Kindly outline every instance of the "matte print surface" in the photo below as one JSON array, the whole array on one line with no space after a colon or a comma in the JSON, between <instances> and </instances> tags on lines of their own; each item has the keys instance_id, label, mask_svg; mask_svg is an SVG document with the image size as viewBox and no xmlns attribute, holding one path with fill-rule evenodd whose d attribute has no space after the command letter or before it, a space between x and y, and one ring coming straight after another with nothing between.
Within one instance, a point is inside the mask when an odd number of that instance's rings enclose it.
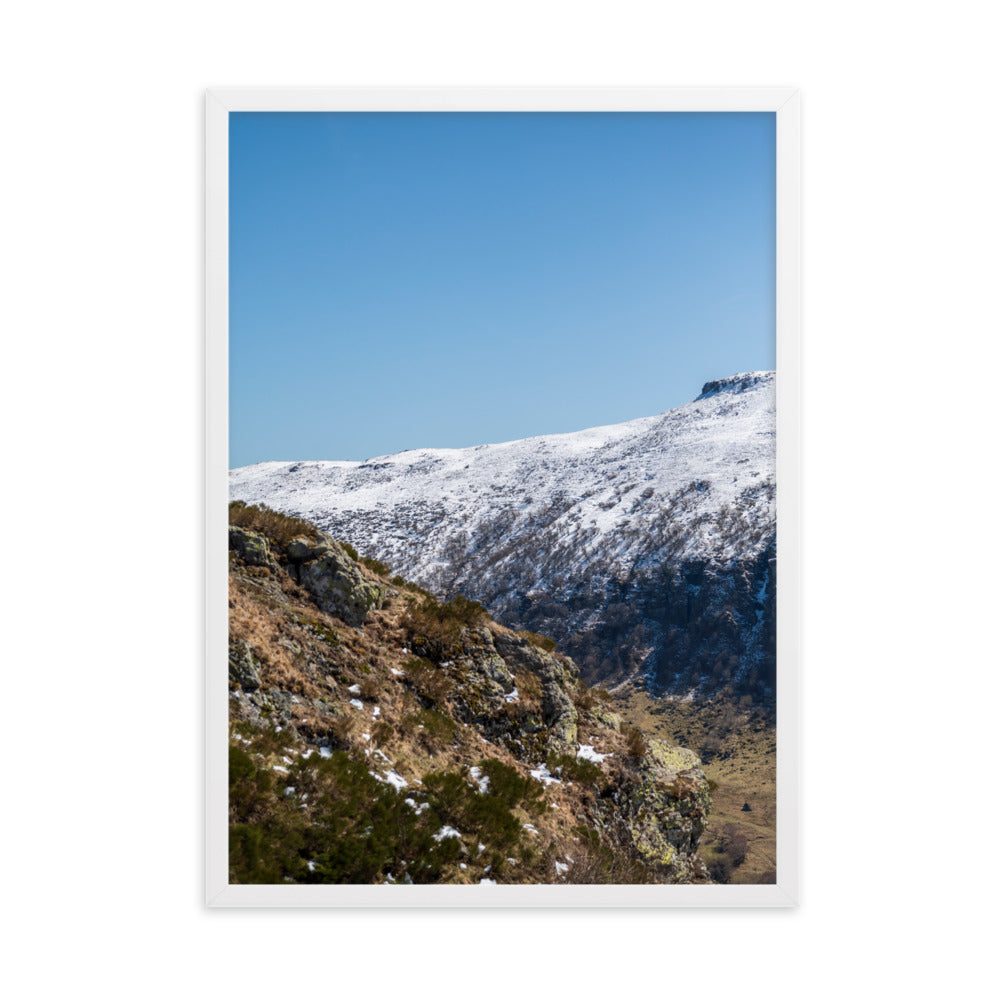
<instances>
[{"instance_id":1,"label":"matte print surface","mask_svg":"<svg viewBox=\"0 0 1000 1000\"><path fill-rule=\"evenodd\" d=\"M779 760L796 749L778 738L787 668L779 671L777 384L778 115L776 110L228 110L219 146L227 151L228 599L225 676L209 664L211 758L214 719L226 728L225 802L209 798L211 871L224 861L229 900L311 905L507 905L784 903L777 832ZM628 887L630 894L589 895L581 887Z\"/></svg>"}]
</instances>

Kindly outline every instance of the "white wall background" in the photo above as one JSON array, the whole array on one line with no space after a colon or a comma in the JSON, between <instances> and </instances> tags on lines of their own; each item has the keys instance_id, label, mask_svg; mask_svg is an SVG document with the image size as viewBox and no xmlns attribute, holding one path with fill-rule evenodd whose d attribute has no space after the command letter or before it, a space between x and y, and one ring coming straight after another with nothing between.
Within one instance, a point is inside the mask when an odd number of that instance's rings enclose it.
<instances>
[{"instance_id":1,"label":"white wall background","mask_svg":"<svg viewBox=\"0 0 1000 1000\"><path fill-rule=\"evenodd\" d=\"M996 540L998 193L996 33L988 3L800 2L395 2L161 3L21 4L6 13L0 61L4 100L0 233L3 247L3 586L4 894L9 917L7 973L17 996L210 996L345 995L602 996L979 996L989 991L998 828L992 731L996 702ZM803 904L797 912L350 913L206 912L201 905L201 610L202 90L211 85L420 84L797 84L804 94L805 501L806 505Z\"/></svg>"}]
</instances>

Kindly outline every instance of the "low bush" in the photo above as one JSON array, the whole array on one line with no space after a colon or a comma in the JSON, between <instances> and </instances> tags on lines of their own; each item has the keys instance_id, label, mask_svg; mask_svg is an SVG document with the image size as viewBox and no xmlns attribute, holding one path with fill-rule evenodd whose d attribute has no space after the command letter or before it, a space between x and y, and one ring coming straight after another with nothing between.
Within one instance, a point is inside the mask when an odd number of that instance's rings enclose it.
<instances>
[{"instance_id":1,"label":"low bush","mask_svg":"<svg viewBox=\"0 0 1000 1000\"><path fill-rule=\"evenodd\" d=\"M572 849L572 862L562 880L568 884L608 884L612 885L649 883L653 880L651 874L635 855L634 850L624 846L614 849L603 843L595 830L585 826L578 826L575 832L578 842Z\"/></svg>"},{"instance_id":2,"label":"low bush","mask_svg":"<svg viewBox=\"0 0 1000 1000\"><path fill-rule=\"evenodd\" d=\"M521 806L530 812L538 812L544 804L542 786L530 776L521 775L515 768L495 759L490 759L481 762L479 766L483 776L489 778L488 792L510 808Z\"/></svg>"},{"instance_id":3,"label":"low bush","mask_svg":"<svg viewBox=\"0 0 1000 1000\"><path fill-rule=\"evenodd\" d=\"M730 859L734 867L741 865L745 860L748 849L748 841L746 835L740 831L733 823L728 823L723 827L720 842L720 848Z\"/></svg>"},{"instance_id":4,"label":"low bush","mask_svg":"<svg viewBox=\"0 0 1000 1000\"><path fill-rule=\"evenodd\" d=\"M354 761L339 750L327 758L314 754L289 766L287 775L277 776L264 757L258 757L252 739L250 747L232 746L230 756L230 882L248 884L303 882L361 884L408 877L415 883L441 881L444 869L456 861L462 848L456 839L434 840L442 818L432 809L419 814L402 804L402 797L390 786L376 780L362 761Z\"/></svg>"},{"instance_id":5,"label":"low bush","mask_svg":"<svg viewBox=\"0 0 1000 1000\"><path fill-rule=\"evenodd\" d=\"M363 565L376 574L384 577L388 577L390 573L390 569L385 563L373 558L366 557L362 557L358 560Z\"/></svg>"},{"instance_id":6,"label":"low bush","mask_svg":"<svg viewBox=\"0 0 1000 1000\"><path fill-rule=\"evenodd\" d=\"M409 581L398 575L394 575L390 581L394 587L406 590L424 597L433 597L430 593L415 583Z\"/></svg>"},{"instance_id":7,"label":"low bush","mask_svg":"<svg viewBox=\"0 0 1000 1000\"><path fill-rule=\"evenodd\" d=\"M522 842L522 824L512 811L519 807L536 814L544 804L541 786L529 777L521 776L517 770L499 761L491 759L480 762L480 770L490 781L484 793L475 789L464 774L457 772L436 772L424 775L423 782L432 809L447 823L496 851L501 860Z\"/></svg>"},{"instance_id":8,"label":"low bush","mask_svg":"<svg viewBox=\"0 0 1000 1000\"><path fill-rule=\"evenodd\" d=\"M361 679L359 683L360 696L364 701L373 702L377 701L381 688L377 680L371 676L366 676Z\"/></svg>"},{"instance_id":9,"label":"low bush","mask_svg":"<svg viewBox=\"0 0 1000 1000\"><path fill-rule=\"evenodd\" d=\"M581 784L601 784L605 776L599 765L593 761L582 759L570 754L561 754L551 753L547 761L547 766L550 772L564 780L577 782Z\"/></svg>"},{"instance_id":10,"label":"low bush","mask_svg":"<svg viewBox=\"0 0 1000 1000\"><path fill-rule=\"evenodd\" d=\"M417 694L425 700L437 705L443 705L447 700L454 686L454 681L443 668L432 661L422 657L415 657L408 661L404 667L405 674Z\"/></svg>"},{"instance_id":11,"label":"low bush","mask_svg":"<svg viewBox=\"0 0 1000 1000\"><path fill-rule=\"evenodd\" d=\"M460 595L443 604L428 594L420 603L410 607L404 620L412 643L424 647L429 654L439 658L447 656L460 641L463 628L478 625L489 620L489 614L483 606Z\"/></svg>"},{"instance_id":12,"label":"low bush","mask_svg":"<svg viewBox=\"0 0 1000 1000\"><path fill-rule=\"evenodd\" d=\"M729 856L723 853L713 853L704 859L710 875L714 882L721 883L727 883L731 880L733 866Z\"/></svg>"},{"instance_id":13,"label":"low bush","mask_svg":"<svg viewBox=\"0 0 1000 1000\"><path fill-rule=\"evenodd\" d=\"M414 735L423 736L422 742L430 749L436 749L435 744L450 744L456 736L458 727L452 718L433 709L421 709L402 718L400 725L400 731L402 735Z\"/></svg>"},{"instance_id":14,"label":"low bush","mask_svg":"<svg viewBox=\"0 0 1000 1000\"><path fill-rule=\"evenodd\" d=\"M645 757L648 752L649 747L645 737L641 730L634 726L627 726L622 730L626 740L626 749L629 756L635 759L639 759Z\"/></svg>"},{"instance_id":15,"label":"low bush","mask_svg":"<svg viewBox=\"0 0 1000 1000\"><path fill-rule=\"evenodd\" d=\"M556 643L554 639L528 630L516 631L516 635L530 642L537 647L547 652L553 652L556 647Z\"/></svg>"},{"instance_id":16,"label":"low bush","mask_svg":"<svg viewBox=\"0 0 1000 1000\"><path fill-rule=\"evenodd\" d=\"M241 501L234 501L229 504L229 523L262 534L269 539L283 546L298 536L306 536L314 539L318 537L318 529L311 523L303 519L286 515L263 505L248 505Z\"/></svg>"}]
</instances>

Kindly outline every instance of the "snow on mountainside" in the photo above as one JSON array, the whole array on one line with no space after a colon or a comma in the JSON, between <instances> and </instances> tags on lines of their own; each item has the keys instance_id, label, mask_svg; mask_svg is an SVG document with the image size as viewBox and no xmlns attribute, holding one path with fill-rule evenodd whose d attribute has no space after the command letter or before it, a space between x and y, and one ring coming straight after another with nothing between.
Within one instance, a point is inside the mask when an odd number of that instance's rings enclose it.
<instances>
[{"instance_id":1,"label":"snow on mountainside","mask_svg":"<svg viewBox=\"0 0 1000 1000\"><path fill-rule=\"evenodd\" d=\"M483 602L507 625L549 633L569 649L591 679L613 680L643 672L655 689L713 691L725 685L767 694L773 675L775 394L773 372L752 372L707 383L695 401L659 415L588 430L461 449L419 449L357 462L265 462L230 472L230 497L307 518L439 594L463 593Z\"/></svg>"}]
</instances>

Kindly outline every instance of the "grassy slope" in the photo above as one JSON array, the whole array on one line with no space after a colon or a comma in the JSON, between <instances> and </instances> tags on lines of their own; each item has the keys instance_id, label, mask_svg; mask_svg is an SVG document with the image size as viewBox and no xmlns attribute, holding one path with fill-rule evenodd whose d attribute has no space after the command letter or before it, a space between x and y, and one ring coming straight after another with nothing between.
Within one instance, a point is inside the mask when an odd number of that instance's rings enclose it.
<instances>
[{"instance_id":1,"label":"grassy slope","mask_svg":"<svg viewBox=\"0 0 1000 1000\"><path fill-rule=\"evenodd\" d=\"M431 811L407 826L405 837L413 840L451 821L441 810L441 797L427 794L427 774L447 772L461 776L465 797L478 802L469 780L469 768L493 760L526 775L528 769L501 744L484 740L477 726L457 723L450 717L449 689L461 679L457 675L434 694L423 682L445 681L451 673L437 667L421 680L406 620L418 596L405 589L391 590L383 609L371 612L363 629L353 629L320 610L284 570L270 571L236 562L230 565L230 634L233 639L249 642L260 662L261 690L285 692L291 699L285 721L269 713L263 728L246 723L252 713L246 697L235 691L232 706L232 743L243 771L241 807L230 819L243 825L239 870L233 881L282 881L299 854L322 855L324 845L304 844L314 836L320 802L336 800L321 823L343 822L345 842L365 836L356 827L366 808L364 797L376 791L366 777L369 768L382 773L390 767L409 783L403 794L431 804ZM581 828L592 828L591 810L598 788L582 778L537 788L541 795L538 810L511 805L520 832L515 843L492 844L488 829L466 840L467 854L435 858L435 882L475 882L486 876L503 882L621 882L658 880L631 860L581 839ZM584 685L573 693L579 712L579 739L612 756L596 773L624 768L627 739L593 715ZM348 790L353 797L346 805L345 774L332 774L334 765L306 755L328 741L365 766ZM504 711L540 710L541 687L530 673L516 676L521 700ZM362 871L354 864L349 869L359 881L381 880L381 873ZM282 793L285 784L309 795L305 802ZM376 845L390 851L395 842L389 834ZM439 703L433 711L423 707L429 696ZM260 771L268 772L267 788L254 790L263 780ZM476 854L477 840L487 843L488 851ZM561 876L554 863L571 861ZM306 872L290 871L295 880L305 880ZM256 843L262 828L271 840ZM316 767L326 767L330 775L313 773ZM493 632L507 631L490 622ZM321 880L318 870L308 880Z\"/></svg>"},{"instance_id":2,"label":"grassy slope","mask_svg":"<svg viewBox=\"0 0 1000 1000\"><path fill-rule=\"evenodd\" d=\"M733 870L731 883L757 883L776 870L775 830L776 747L774 719L759 712L738 712L716 705L651 698L643 689L629 688L616 694L616 708L627 720L652 736L700 751L713 732L732 727L720 737L718 752L708 761L703 761L703 771L716 786L712 794L712 806L699 854L707 861L713 856L713 845L718 845L724 827L731 823L747 838L748 848L745 861ZM751 806L749 813L742 810L744 802Z\"/></svg>"}]
</instances>

